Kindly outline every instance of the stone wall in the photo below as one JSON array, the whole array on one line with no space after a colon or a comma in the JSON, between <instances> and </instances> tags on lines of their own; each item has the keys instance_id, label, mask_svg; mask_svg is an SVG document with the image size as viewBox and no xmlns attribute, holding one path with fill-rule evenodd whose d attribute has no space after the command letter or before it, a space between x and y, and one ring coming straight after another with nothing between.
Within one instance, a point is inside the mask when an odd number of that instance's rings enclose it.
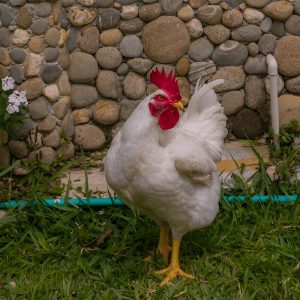
<instances>
[{"instance_id":1,"label":"stone wall","mask_svg":"<svg viewBox=\"0 0 300 300\"><path fill-rule=\"evenodd\" d=\"M224 77L225 83L216 89L229 120L228 125L231 138L244 138L244 130L251 139L260 136L268 126L270 81L267 75L266 55L273 52L279 64L278 92L286 95L280 99L282 117L288 119L292 107L293 117L299 118L299 96L290 96L285 94L300 94L300 0L288 1L250 0L243 1L235 0L222 1L216 0L68 0L50 1L0 0L0 77L13 76L20 89L26 90L31 118L26 121L12 141L2 132L0 151L0 165L8 165L12 159L34 158L38 152L46 163L51 163L57 155L65 159L72 157L79 144L85 150L97 150L102 148L144 97L155 89L148 81L149 72L153 67L163 65L167 69L176 71L185 105L199 76L203 82Z\"/></svg>"}]
</instances>

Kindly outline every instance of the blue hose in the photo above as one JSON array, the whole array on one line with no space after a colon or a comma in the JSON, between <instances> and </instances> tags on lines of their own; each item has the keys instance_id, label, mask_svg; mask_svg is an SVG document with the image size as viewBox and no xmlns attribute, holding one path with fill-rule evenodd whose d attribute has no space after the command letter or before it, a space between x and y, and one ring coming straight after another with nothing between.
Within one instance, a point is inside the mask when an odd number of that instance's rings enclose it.
<instances>
[{"instance_id":1,"label":"blue hose","mask_svg":"<svg viewBox=\"0 0 300 300\"><path fill-rule=\"evenodd\" d=\"M67 200L63 199L47 199L42 201L41 203L46 206L61 206L66 204L76 206L118 206L124 204L120 198L115 197L113 198L91 198L85 199L71 198ZM237 201L240 202L247 200L250 200L254 202L267 202L269 201L277 203L289 203L294 202L298 200L298 195L274 195L272 196L262 195L246 196L240 195L235 196L225 196L225 200L230 203ZM27 207L31 207L37 204L39 202L36 200L29 201L21 200L17 201L11 200L12 201L0 202L0 208L10 208L17 207L22 208Z\"/></svg>"}]
</instances>

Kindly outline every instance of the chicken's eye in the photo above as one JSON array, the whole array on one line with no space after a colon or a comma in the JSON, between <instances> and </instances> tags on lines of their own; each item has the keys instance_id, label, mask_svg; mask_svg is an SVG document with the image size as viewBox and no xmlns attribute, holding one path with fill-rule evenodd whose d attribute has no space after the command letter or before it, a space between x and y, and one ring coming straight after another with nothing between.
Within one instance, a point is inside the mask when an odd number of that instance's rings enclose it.
<instances>
[{"instance_id":1,"label":"chicken's eye","mask_svg":"<svg viewBox=\"0 0 300 300\"><path fill-rule=\"evenodd\" d=\"M158 100L164 100L165 97L161 95L158 95Z\"/></svg>"}]
</instances>

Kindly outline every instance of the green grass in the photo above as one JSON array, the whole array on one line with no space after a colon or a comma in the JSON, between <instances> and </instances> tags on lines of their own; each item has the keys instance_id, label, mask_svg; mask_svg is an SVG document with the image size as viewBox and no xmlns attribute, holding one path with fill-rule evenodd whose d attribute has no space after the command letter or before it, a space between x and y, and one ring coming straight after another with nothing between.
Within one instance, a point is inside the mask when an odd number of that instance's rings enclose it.
<instances>
[{"instance_id":1,"label":"green grass","mask_svg":"<svg viewBox=\"0 0 300 300\"><path fill-rule=\"evenodd\" d=\"M195 276L194 280L177 280L171 285L160 288L159 283L161 279L152 273L163 266L162 262L145 263L143 259L157 245L158 227L145 217L136 215L125 207L96 209L83 209L72 207L50 208L38 206L33 209L8 211L8 216L1 219L0 232L0 299L228 299L300 299L300 204L269 204L237 203L230 205L222 199L220 212L213 226L187 234L182 243L181 260L183 268Z\"/></svg>"}]
</instances>

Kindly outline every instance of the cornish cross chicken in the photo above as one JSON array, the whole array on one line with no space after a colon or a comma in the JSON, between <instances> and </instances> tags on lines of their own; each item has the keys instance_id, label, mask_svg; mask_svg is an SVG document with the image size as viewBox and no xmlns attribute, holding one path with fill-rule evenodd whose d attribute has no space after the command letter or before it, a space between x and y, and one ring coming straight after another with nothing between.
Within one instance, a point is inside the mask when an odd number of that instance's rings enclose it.
<instances>
[{"instance_id":1,"label":"cornish cross chicken","mask_svg":"<svg viewBox=\"0 0 300 300\"><path fill-rule=\"evenodd\" d=\"M159 71L157 68L150 73L150 79L159 89L144 99L135 110L115 137L105 158L105 174L108 184L123 201L130 207L146 215L156 221L161 227L157 253L161 255L166 263L171 252L170 266L156 273L167 275L161 284L166 284L178 275L187 278L193 278L193 276L184 272L181 268L179 262L179 250L181 239L187 232L207 226L213 222L218 211L218 205L220 194L220 182L215 163L220 160L222 155L223 141L227 133L225 116L213 88L223 83L221 79L209 83L201 87L197 84L193 95L185 112L180 114L179 110L183 110L178 84L173 73L166 75L165 70ZM172 248L168 245L169 229L172 234Z\"/></svg>"}]
</instances>

